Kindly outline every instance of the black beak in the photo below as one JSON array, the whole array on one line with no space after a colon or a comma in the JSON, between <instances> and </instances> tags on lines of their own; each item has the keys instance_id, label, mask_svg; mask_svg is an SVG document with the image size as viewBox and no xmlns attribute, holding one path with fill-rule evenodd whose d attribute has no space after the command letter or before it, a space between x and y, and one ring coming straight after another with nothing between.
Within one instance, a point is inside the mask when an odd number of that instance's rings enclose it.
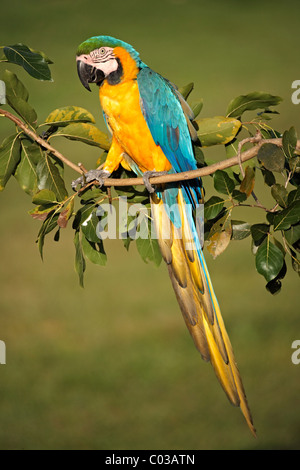
<instances>
[{"instance_id":1,"label":"black beak","mask_svg":"<svg viewBox=\"0 0 300 470\"><path fill-rule=\"evenodd\" d=\"M77 63L77 70L79 78L84 87L89 91L91 91L90 86L89 88L89 83L96 83L99 85L101 84L105 77L104 72L82 61L78 60Z\"/></svg>"}]
</instances>

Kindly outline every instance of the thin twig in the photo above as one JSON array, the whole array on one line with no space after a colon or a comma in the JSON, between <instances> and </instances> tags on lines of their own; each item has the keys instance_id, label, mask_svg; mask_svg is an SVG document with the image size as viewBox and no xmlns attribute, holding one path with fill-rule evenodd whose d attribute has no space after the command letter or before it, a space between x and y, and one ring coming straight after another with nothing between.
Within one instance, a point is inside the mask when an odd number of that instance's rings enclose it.
<instances>
[{"instance_id":1,"label":"thin twig","mask_svg":"<svg viewBox=\"0 0 300 470\"><path fill-rule=\"evenodd\" d=\"M78 166L82 173L87 173L87 171L83 164L82 163L78 163Z\"/></svg>"}]
</instances>

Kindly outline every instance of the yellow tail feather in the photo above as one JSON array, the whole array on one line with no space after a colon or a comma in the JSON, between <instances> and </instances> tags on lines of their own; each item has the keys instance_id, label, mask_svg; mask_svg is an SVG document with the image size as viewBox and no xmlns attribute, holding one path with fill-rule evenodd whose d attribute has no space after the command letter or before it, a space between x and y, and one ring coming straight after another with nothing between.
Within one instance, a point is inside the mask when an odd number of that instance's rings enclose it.
<instances>
[{"instance_id":1,"label":"yellow tail feather","mask_svg":"<svg viewBox=\"0 0 300 470\"><path fill-rule=\"evenodd\" d=\"M174 290L186 324L197 348L205 361L210 361L221 384L227 396L232 404L241 408L252 434L256 437L256 434L241 378L238 370L233 351L221 314L206 265L205 260L200 258L193 239L192 232L187 219L185 204L180 188L177 200L179 206L181 221L181 227L177 228L171 223L162 201L154 193L151 200L152 214L162 255L167 265Z\"/></svg>"}]
</instances>

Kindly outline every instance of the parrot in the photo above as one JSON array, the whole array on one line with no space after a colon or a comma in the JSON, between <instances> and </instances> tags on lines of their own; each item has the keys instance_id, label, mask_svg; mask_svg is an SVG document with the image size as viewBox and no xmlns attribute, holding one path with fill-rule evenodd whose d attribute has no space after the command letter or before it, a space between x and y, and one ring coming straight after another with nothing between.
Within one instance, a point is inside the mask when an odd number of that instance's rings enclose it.
<instances>
[{"instance_id":1,"label":"parrot","mask_svg":"<svg viewBox=\"0 0 300 470\"><path fill-rule=\"evenodd\" d=\"M112 135L112 141L103 167L88 171L72 183L73 188L95 181L100 185L120 166L143 177L144 183L149 192L152 216L162 257L166 264L173 288L185 322L197 349L204 360L211 363L218 379L231 404L240 408L253 435L257 436L247 399L230 340L225 327L203 253L203 242L199 233L197 217L197 207L203 202L204 192L201 178L151 186L150 177L165 174L174 174L197 169L193 143L198 137L192 122L194 118L193 112L174 84L150 68L142 61L138 52L130 44L110 36L102 35L92 37L79 44L76 55L77 71L81 83L87 90L91 91L89 84L94 83L99 87L99 96L105 122Z\"/></svg>"}]
</instances>

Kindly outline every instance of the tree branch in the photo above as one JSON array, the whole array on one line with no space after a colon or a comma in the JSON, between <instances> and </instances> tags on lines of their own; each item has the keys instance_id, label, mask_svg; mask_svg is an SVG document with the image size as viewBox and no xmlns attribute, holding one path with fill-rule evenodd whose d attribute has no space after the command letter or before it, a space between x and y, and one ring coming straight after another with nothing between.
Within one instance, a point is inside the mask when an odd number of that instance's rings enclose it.
<instances>
[{"instance_id":1,"label":"tree branch","mask_svg":"<svg viewBox=\"0 0 300 470\"><path fill-rule=\"evenodd\" d=\"M149 179L150 183L154 185L159 184L191 180L199 177L211 175L218 170L222 170L237 165L256 157L261 146L266 143L271 143L276 145L282 147L282 138L265 139L261 137L259 140L258 136L252 141L255 145L251 148L241 153L241 149L242 145L239 146L239 151L237 156L227 159L199 169L190 171L153 177ZM86 171L81 164L76 165L54 148L47 142L26 126L26 124L14 115L7 111L0 109L0 114L14 122L26 134L44 148L45 148L64 163L78 173L82 174ZM133 178L119 179L109 178L104 181L104 186L109 187L113 186L118 187L125 186L144 185L144 181L142 177L137 178ZM298 140L296 150L300 153L300 140ZM240 144L246 143L243 140Z\"/></svg>"},{"instance_id":2,"label":"tree branch","mask_svg":"<svg viewBox=\"0 0 300 470\"><path fill-rule=\"evenodd\" d=\"M196 170L154 177L150 178L149 180L151 184L158 184L182 181L187 181L196 178L213 174L218 170L223 170L247 161L257 156L260 147L266 143L271 143L281 147L282 145L282 138L264 139L263 139L253 147L238 155L230 158ZM144 185L143 178L116 179L110 178L104 181L104 186L121 186ZM297 142L297 150L300 151L300 139Z\"/></svg>"},{"instance_id":3,"label":"tree branch","mask_svg":"<svg viewBox=\"0 0 300 470\"><path fill-rule=\"evenodd\" d=\"M79 166L68 160L67 158L54 148L45 140L38 136L35 132L28 128L24 122L17 117L6 110L0 109L0 114L9 119L17 125L26 134L33 140L37 142L41 146L49 151L55 156L75 171L82 175L83 173Z\"/></svg>"}]
</instances>

